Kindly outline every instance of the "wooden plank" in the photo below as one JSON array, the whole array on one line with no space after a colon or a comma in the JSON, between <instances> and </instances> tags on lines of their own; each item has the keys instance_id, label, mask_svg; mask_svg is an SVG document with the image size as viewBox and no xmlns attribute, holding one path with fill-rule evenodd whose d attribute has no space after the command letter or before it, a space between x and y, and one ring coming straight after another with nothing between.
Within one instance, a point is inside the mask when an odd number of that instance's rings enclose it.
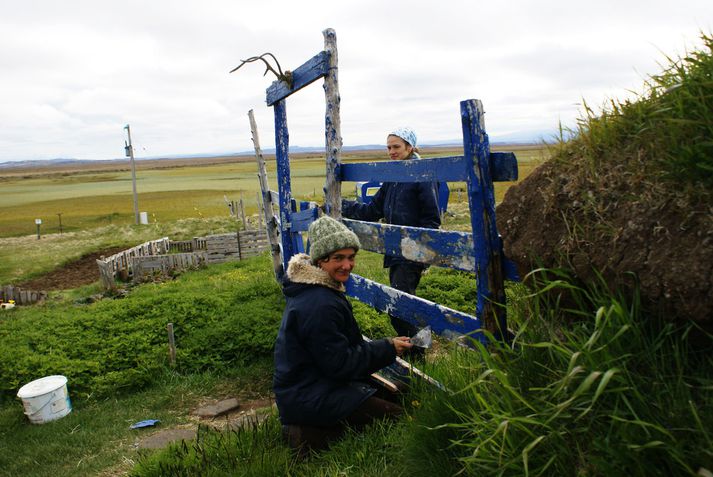
<instances>
[{"instance_id":1,"label":"wooden plank","mask_svg":"<svg viewBox=\"0 0 713 477\"><path fill-rule=\"evenodd\" d=\"M481 330L482 326L480 320L474 316L442 306L424 299L414 296L354 274L352 274L346 285L346 293L381 312L387 313L410 323L420 328L430 325L432 331L450 340L458 341L468 345L467 335L484 343L487 341Z\"/></svg>"},{"instance_id":2,"label":"wooden plank","mask_svg":"<svg viewBox=\"0 0 713 477\"><path fill-rule=\"evenodd\" d=\"M392 393L398 393L399 389L396 384L386 378L386 377L382 376L378 373L371 373L371 377L374 381L387 390Z\"/></svg>"},{"instance_id":3,"label":"wooden plank","mask_svg":"<svg viewBox=\"0 0 713 477\"><path fill-rule=\"evenodd\" d=\"M265 251L266 250L268 250L268 247L250 247L252 248L247 248L242 250L243 255L244 254L251 255L258 255Z\"/></svg>"},{"instance_id":4,"label":"wooden plank","mask_svg":"<svg viewBox=\"0 0 713 477\"><path fill-rule=\"evenodd\" d=\"M312 222L318 218L318 208L310 208L310 209L304 210L297 212L293 212L291 216L292 222L291 232L306 232Z\"/></svg>"},{"instance_id":5,"label":"wooden plank","mask_svg":"<svg viewBox=\"0 0 713 477\"><path fill-rule=\"evenodd\" d=\"M266 101L268 106L272 106L277 102L286 98L290 95L317 80L327 74L329 66L329 52L322 51L297 68L292 73L292 86L283 81L277 81L273 82L266 92Z\"/></svg>"},{"instance_id":6,"label":"wooden plank","mask_svg":"<svg viewBox=\"0 0 713 477\"><path fill-rule=\"evenodd\" d=\"M246 249L255 248L266 248L269 246L268 245L267 241L263 240L249 240L243 242L244 246Z\"/></svg>"},{"instance_id":7,"label":"wooden plank","mask_svg":"<svg viewBox=\"0 0 713 477\"><path fill-rule=\"evenodd\" d=\"M343 219L343 223L357 234L364 249L383 254L402 257L421 263L453 268L464 271L475 272L474 248L472 234L461 232L402 226Z\"/></svg>"},{"instance_id":8,"label":"wooden plank","mask_svg":"<svg viewBox=\"0 0 713 477\"><path fill-rule=\"evenodd\" d=\"M338 60L336 38L336 32L332 29L327 29L323 31L325 51L329 52L329 69L324 84L326 106L325 121L326 151L326 169L325 202L330 216L337 219L341 219L341 180L338 173L341 163L341 154L342 144L340 110L340 98L338 86Z\"/></svg>"},{"instance_id":9,"label":"wooden plank","mask_svg":"<svg viewBox=\"0 0 713 477\"><path fill-rule=\"evenodd\" d=\"M248 223L246 219L244 208L244 205L242 197L239 200L239 207L241 219L243 226L243 227L246 231L248 228Z\"/></svg>"},{"instance_id":10,"label":"wooden plank","mask_svg":"<svg viewBox=\"0 0 713 477\"><path fill-rule=\"evenodd\" d=\"M278 191L279 189L280 234L282 249L283 270L286 270L289 259L303 248L302 240L297 233L290 233L291 226L292 198L289 156L289 135L287 125L285 100L281 100L274 105L275 127L275 141L276 151Z\"/></svg>"},{"instance_id":11,"label":"wooden plank","mask_svg":"<svg viewBox=\"0 0 713 477\"><path fill-rule=\"evenodd\" d=\"M240 236L251 237L259 237L264 238L267 240L268 237L264 230L249 230L245 231L241 231L237 234Z\"/></svg>"},{"instance_id":12,"label":"wooden plank","mask_svg":"<svg viewBox=\"0 0 713 477\"><path fill-rule=\"evenodd\" d=\"M339 169L340 181L413 182L428 182L432 181L449 182L465 181L468 175L467 162L464 156L450 156L444 157L402 161L382 161L361 163L341 164ZM490 152L490 158L492 178L492 182L513 181L517 180L518 175L517 160L515 154L511 152Z\"/></svg>"},{"instance_id":13,"label":"wooden plank","mask_svg":"<svg viewBox=\"0 0 713 477\"><path fill-rule=\"evenodd\" d=\"M114 274L114 262L108 262L101 260L96 260L97 265L99 269L100 277L103 286L106 290L110 290L115 287Z\"/></svg>"},{"instance_id":14,"label":"wooden plank","mask_svg":"<svg viewBox=\"0 0 713 477\"><path fill-rule=\"evenodd\" d=\"M274 204L279 204L279 194L275 191L270 190L269 193L271 200Z\"/></svg>"},{"instance_id":15,"label":"wooden plank","mask_svg":"<svg viewBox=\"0 0 713 477\"><path fill-rule=\"evenodd\" d=\"M446 181L464 181L466 178L465 159L461 156L433 158L428 159L397 161L382 161L363 163L342 164L339 170L340 180L347 181L410 182Z\"/></svg>"},{"instance_id":16,"label":"wooden plank","mask_svg":"<svg viewBox=\"0 0 713 477\"><path fill-rule=\"evenodd\" d=\"M251 239L243 239L242 242L243 247L248 248L252 248L259 247L264 248L268 246L269 245L267 241L258 239L259 240Z\"/></svg>"},{"instance_id":17,"label":"wooden plank","mask_svg":"<svg viewBox=\"0 0 713 477\"><path fill-rule=\"evenodd\" d=\"M474 248L477 274L477 291L476 314L483 322L485 328L495 336L503 336L506 332L506 322L505 293L503 272L502 245L497 229L495 218L495 202L493 185L491 179L489 155L489 143L484 124L484 111L481 101L473 99L461 102L461 120L464 139L464 152L467 163L468 177L467 185L474 241L478 245Z\"/></svg>"},{"instance_id":18,"label":"wooden plank","mask_svg":"<svg viewBox=\"0 0 713 477\"><path fill-rule=\"evenodd\" d=\"M256 250L261 250L259 251L265 250L269 248L267 243L257 243L254 242L246 244L243 250L247 251Z\"/></svg>"}]
</instances>

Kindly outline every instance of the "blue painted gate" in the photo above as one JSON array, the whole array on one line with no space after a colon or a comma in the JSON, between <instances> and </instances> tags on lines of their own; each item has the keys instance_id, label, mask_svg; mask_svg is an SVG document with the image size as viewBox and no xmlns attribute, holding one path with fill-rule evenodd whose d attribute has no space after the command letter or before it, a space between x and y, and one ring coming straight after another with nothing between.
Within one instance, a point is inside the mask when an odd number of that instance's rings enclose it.
<instances>
[{"instance_id":1,"label":"blue painted gate","mask_svg":"<svg viewBox=\"0 0 713 477\"><path fill-rule=\"evenodd\" d=\"M347 284L347 294L377 309L410 322L419 327L430 325L434 332L449 339L467 341L465 335L486 343L484 329L499 339L506 335L506 320L504 279L518 280L515 269L502 254L502 242L496 227L493 182L517 180L517 162L513 153L490 152L488 138L484 127L482 103L477 99L460 102L464 155L424 159L417 161L382 161L370 163L342 164L340 160L341 146L336 39L335 31L329 29L324 31L325 49L292 72L292 82L276 81L267 89L267 104L274 108L278 195L263 188L264 203L279 202L279 216L268 222L277 230L278 244L273 244L273 253L276 258L276 273L279 279L292 256L305 250L303 234L319 213L314 204L301 203L298 211L297 202L292 198L289 153L289 139L285 98L322 77L325 81L326 111L325 119L326 161L325 203L331 216L341 220L341 183L346 181L451 182L466 182L472 233L410 227L343 219L344 223L358 235L364 249L380 253L401 256L413 261L475 273L474 315L460 312L403 292L354 274Z\"/></svg>"}]
</instances>

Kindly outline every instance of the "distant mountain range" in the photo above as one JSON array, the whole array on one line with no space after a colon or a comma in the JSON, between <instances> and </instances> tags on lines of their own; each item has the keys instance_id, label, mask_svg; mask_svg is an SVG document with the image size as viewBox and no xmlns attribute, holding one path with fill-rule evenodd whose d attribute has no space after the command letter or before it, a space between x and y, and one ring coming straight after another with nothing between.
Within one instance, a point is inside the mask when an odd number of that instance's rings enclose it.
<instances>
[{"instance_id":1,"label":"distant mountain range","mask_svg":"<svg viewBox=\"0 0 713 477\"><path fill-rule=\"evenodd\" d=\"M56 159L9 161L0 163L0 169L27 168L68 165L94 164L100 161L105 164L116 163L126 164L127 158L102 159L88 159L56 158ZM210 158L230 156L240 156L253 155L255 151L243 151L239 152L230 152L206 154L199 153L191 154L178 154L158 156L146 156L136 157L135 161L190 158ZM385 148L383 144L368 144L370 145L343 146L342 151L348 151L380 150ZM290 146L290 152L297 153L324 152L324 146ZM425 147L453 146L463 144L459 140L425 144L421 145ZM506 142L491 142L492 145L508 145L532 143L534 141L510 141ZM275 154L275 148L263 149L265 154Z\"/></svg>"}]
</instances>

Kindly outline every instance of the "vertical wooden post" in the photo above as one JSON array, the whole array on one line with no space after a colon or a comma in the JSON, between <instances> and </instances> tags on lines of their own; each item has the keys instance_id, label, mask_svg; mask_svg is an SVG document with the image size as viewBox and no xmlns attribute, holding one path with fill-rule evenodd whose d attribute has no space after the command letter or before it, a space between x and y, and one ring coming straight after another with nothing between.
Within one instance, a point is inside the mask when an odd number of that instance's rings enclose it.
<instances>
[{"instance_id":1,"label":"vertical wooden post","mask_svg":"<svg viewBox=\"0 0 713 477\"><path fill-rule=\"evenodd\" d=\"M171 367L175 367L176 361L176 352L174 332L173 323L167 323L167 329L169 345L169 360Z\"/></svg>"},{"instance_id":2,"label":"vertical wooden post","mask_svg":"<svg viewBox=\"0 0 713 477\"><path fill-rule=\"evenodd\" d=\"M244 209L244 205L243 201L242 196L242 194L239 200L239 206L241 218L243 226L243 229L247 231L248 229L248 223L247 223Z\"/></svg>"},{"instance_id":3,"label":"vertical wooden post","mask_svg":"<svg viewBox=\"0 0 713 477\"><path fill-rule=\"evenodd\" d=\"M256 201L258 212L258 230L261 231L263 230L262 216L260 212L262 210L263 206L260 193L256 193Z\"/></svg>"},{"instance_id":4,"label":"vertical wooden post","mask_svg":"<svg viewBox=\"0 0 713 477\"><path fill-rule=\"evenodd\" d=\"M502 338L506 333L505 287L504 289L502 248L495 221L495 201L490 166L489 140L485 131L483 106L480 100L467 100L461 102L461 116L464 141L464 153L468 175L467 185L474 245L477 287L476 315L482 322L486 330Z\"/></svg>"},{"instance_id":5,"label":"vertical wooden post","mask_svg":"<svg viewBox=\"0 0 713 477\"><path fill-rule=\"evenodd\" d=\"M298 233L292 233L291 215L293 211L293 202L291 190L291 182L289 158L289 135L286 116L286 103L284 99L274 103L276 160L277 164L277 175L279 198L280 221L283 269L287 270L288 261L300 250L296 240L301 239Z\"/></svg>"},{"instance_id":6,"label":"vertical wooden post","mask_svg":"<svg viewBox=\"0 0 713 477\"><path fill-rule=\"evenodd\" d=\"M340 99L338 85L338 61L336 39L336 32L332 29L327 29L323 31L325 50L329 55L329 71L325 77L324 87L326 102L325 127L326 149L326 169L325 200L330 216L337 219L341 219L341 182L338 173L342 145L340 113Z\"/></svg>"},{"instance_id":7,"label":"vertical wooden post","mask_svg":"<svg viewBox=\"0 0 713 477\"><path fill-rule=\"evenodd\" d=\"M265 162L260 145L257 126L252 109L248 113L250 122L252 135L258 167L258 175L262 197L262 208L265 220L266 231L271 250L273 261L273 268L278 282L282 278L284 271L282 263L281 248L278 233L278 225L274 213L272 197L269 187Z\"/></svg>"}]
</instances>

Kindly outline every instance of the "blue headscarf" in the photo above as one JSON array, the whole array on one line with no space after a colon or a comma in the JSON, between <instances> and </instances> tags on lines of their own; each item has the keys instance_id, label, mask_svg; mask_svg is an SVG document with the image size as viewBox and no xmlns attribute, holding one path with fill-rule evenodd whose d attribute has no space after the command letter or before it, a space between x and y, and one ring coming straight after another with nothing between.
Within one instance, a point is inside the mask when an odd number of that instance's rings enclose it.
<instances>
[{"instance_id":1,"label":"blue headscarf","mask_svg":"<svg viewBox=\"0 0 713 477\"><path fill-rule=\"evenodd\" d=\"M393 135L399 137L405 141L414 148L417 147L417 140L416 133L409 127L400 127L391 132L389 135Z\"/></svg>"}]
</instances>

